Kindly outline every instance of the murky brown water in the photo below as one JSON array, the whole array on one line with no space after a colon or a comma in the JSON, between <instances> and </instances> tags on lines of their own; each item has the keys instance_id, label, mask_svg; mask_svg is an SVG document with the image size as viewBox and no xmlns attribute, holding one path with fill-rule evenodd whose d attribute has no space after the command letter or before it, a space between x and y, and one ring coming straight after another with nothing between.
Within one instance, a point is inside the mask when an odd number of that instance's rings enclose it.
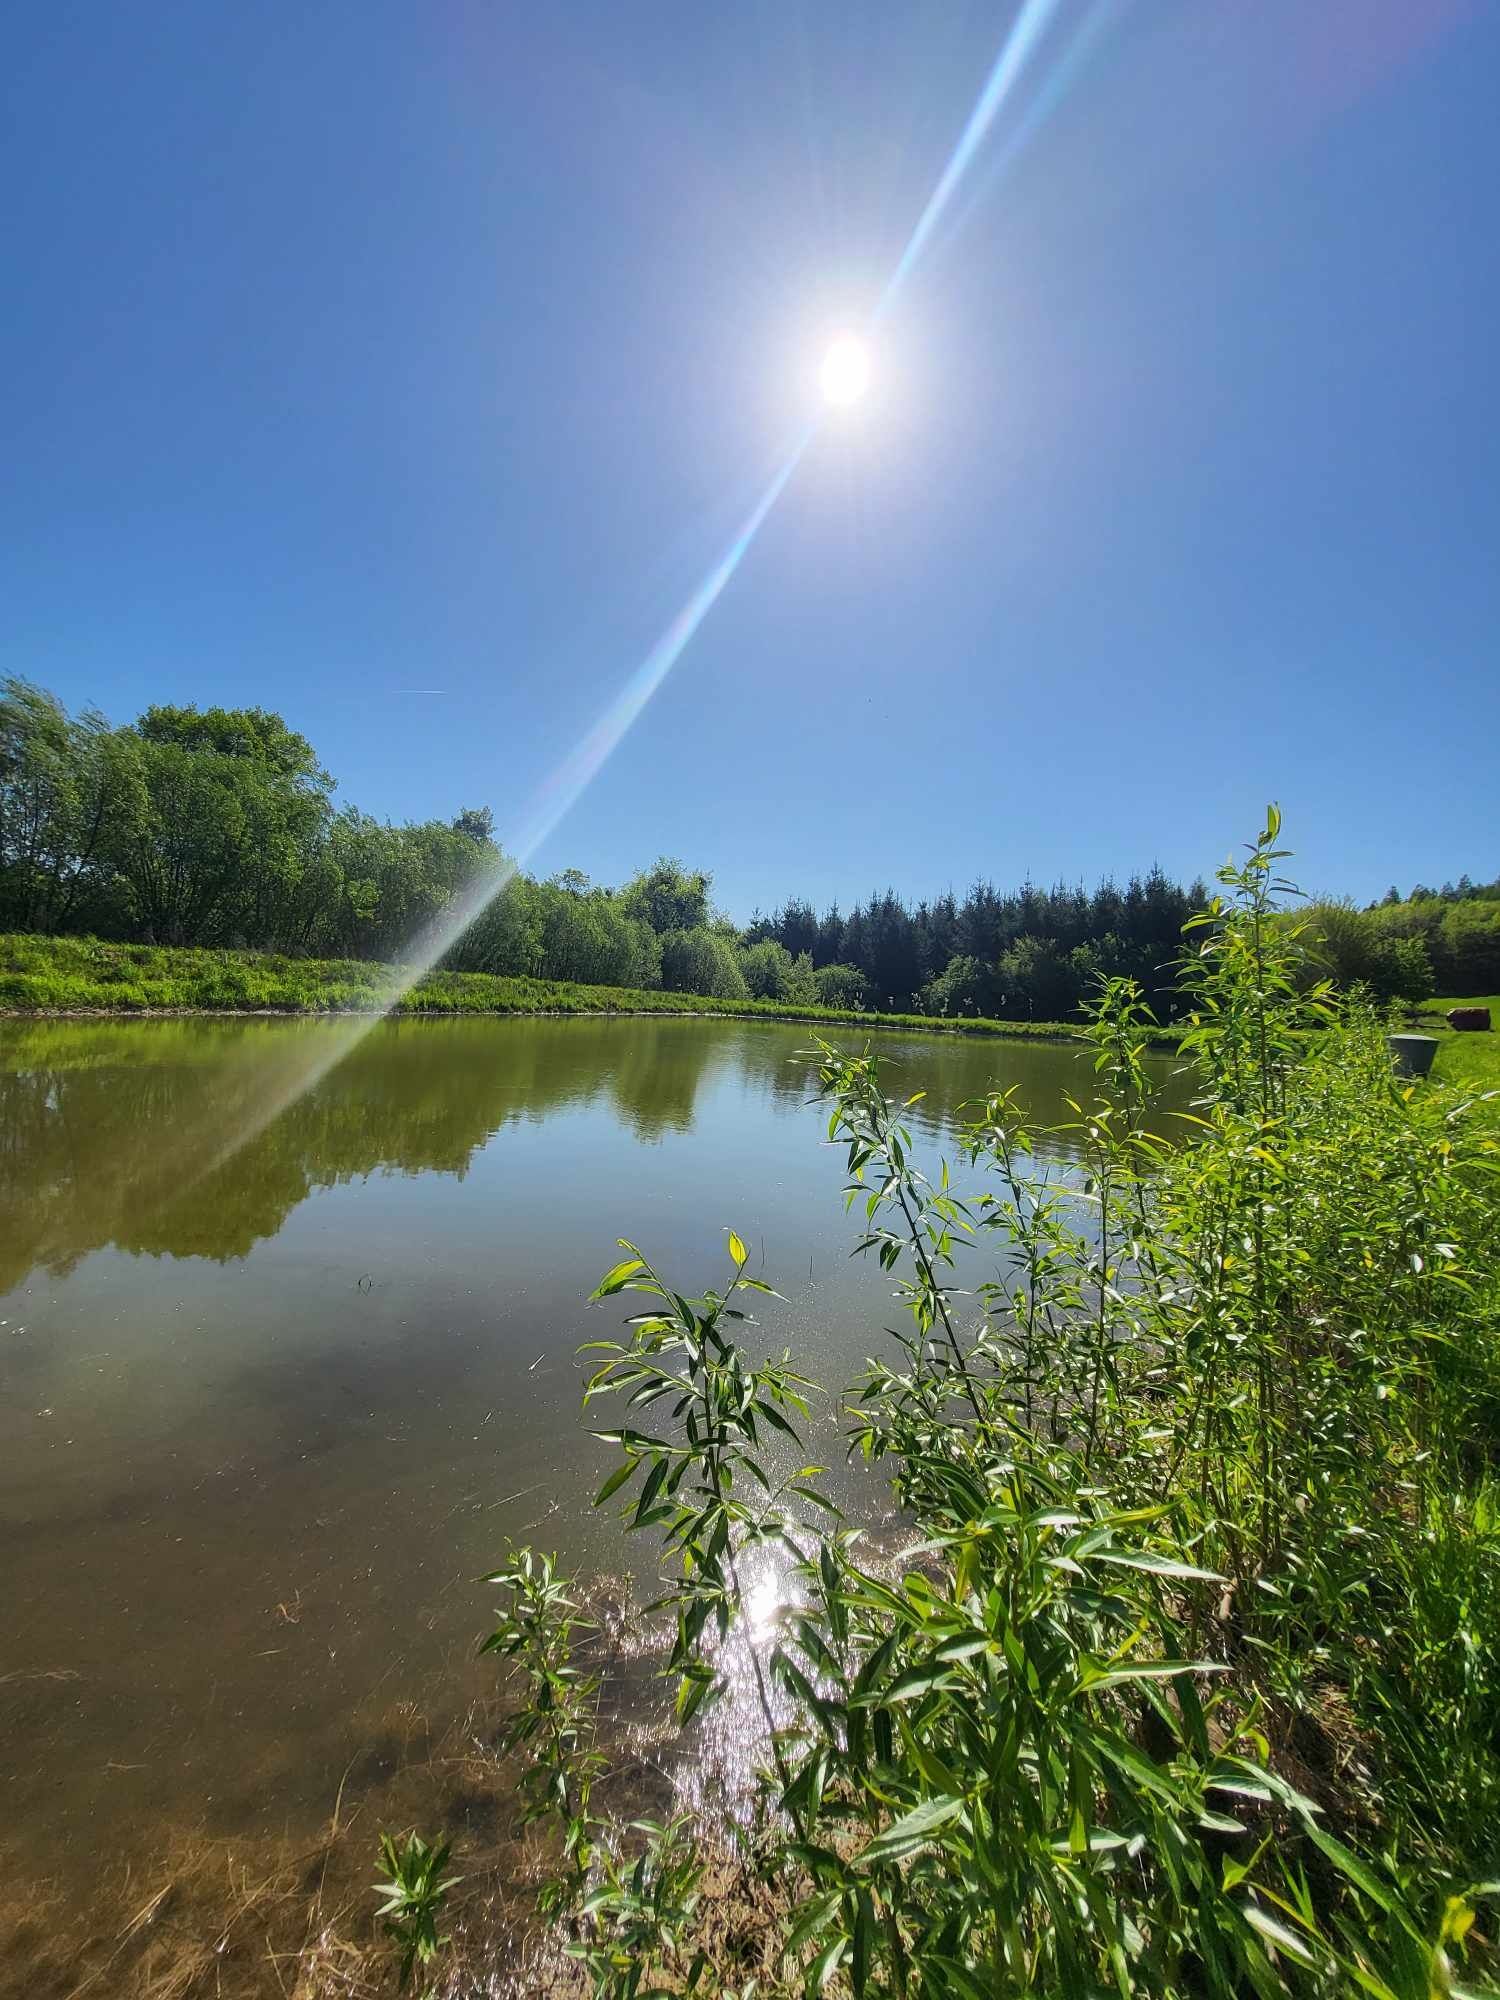
<instances>
[{"instance_id":1,"label":"murky brown water","mask_svg":"<svg viewBox=\"0 0 1500 2000\"><path fill-rule=\"evenodd\" d=\"M639 1240L692 1290L722 1273L723 1227L734 1224L787 1300L765 1312L765 1345L787 1346L828 1386L850 1381L891 1316L878 1270L848 1260L840 1165L807 1098L806 1029L773 1024L630 1019L381 1023L322 1075L346 1030L329 1023L250 1021L0 1023L0 1809L34 1860L83 1889L103 1857L189 1819L214 1832L267 1832L324 1816L368 1714L462 1674L489 1605L473 1579L523 1533L588 1568L644 1561L588 1503L603 1459L580 1426L578 1343L614 1325L583 1301L623 1235ZM957 1106L995 1081L1017 1084L1038 1118L1061 1119L1063 1092L1089 1083L1071 1047L894 1036L881 1042L935 1147ZM298 1074L317 1081L272 1117Z\"/></svg>"}]
</instances>

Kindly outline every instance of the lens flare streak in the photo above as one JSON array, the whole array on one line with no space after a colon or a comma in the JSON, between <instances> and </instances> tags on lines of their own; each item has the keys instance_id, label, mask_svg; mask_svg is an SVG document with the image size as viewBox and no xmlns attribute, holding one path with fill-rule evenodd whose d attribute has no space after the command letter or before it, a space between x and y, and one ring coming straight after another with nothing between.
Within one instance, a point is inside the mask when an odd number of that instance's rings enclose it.
<instances>
[{"instance_id":1,"label":"lens flare streak","mask_svg":"<svg viewBox=\"0 0 1500 2000\"><path fill-rule=\"evenodd\" d=\"M1060 0L1024 0L1003 46L953 152L920 217L881 298L876 317L881 317L889 309L919 262L945 212L1057 10Z\"/></svg>"},{"instance_id":2,"label":"lens flare streak","mask_svg":"<svg viewBox=\"0 0 1500 2000\"><path fill-rule=\"evenodd\" d=\"M1070 26L1069 37L1059 57L1049 65L1043 81L1017 124L997 146L992 148L981 172L974 174L962 205L952 213L935 247L945 251L990 198L1003 175L1058 106L1120 17L1126 0L1093 0L1092 6Z\"/></svg>"},{"instance_id":3,"label":"lens flare streak","mask_svg":"<svg viewBox=\"0 0 1500 2000\"><path fill-rule=\"evenodd\" d=\"M728 584L803 457L813 434L809 429L796 443L715 567L708 574L600 718L543 787L520 833L516 850L523 860L536 850L576 802L656 692Z\"/></svg>"}]
</instances>

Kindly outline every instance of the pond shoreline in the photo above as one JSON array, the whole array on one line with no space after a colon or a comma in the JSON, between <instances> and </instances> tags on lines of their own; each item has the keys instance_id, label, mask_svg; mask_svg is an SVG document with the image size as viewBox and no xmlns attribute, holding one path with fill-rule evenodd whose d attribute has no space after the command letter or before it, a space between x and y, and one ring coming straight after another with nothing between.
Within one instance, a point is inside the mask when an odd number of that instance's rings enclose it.
<instances>
[{"instance_id":1,"label":"pond shoreline","mask_svg":"<svg viewBox=\"0 0 1500 2000\"><path fill-rule=\"evenodd\" d=\"M591 1019L716 1020L805 1024L834 1028L854 1027L898 1034L935 1034L1069 1044L1083 1041L1083 1030L1062 1023L967 1023L934 1017L913 1021L881 1016L835 1018L794 1009L758 1009L752 1012L737 1009L662 1007L505 1007L421 1008L214 1007L190 1005L177 1007L0 1008L0 1022L57 1020L244 1019L322 1020ZM1161 1041L1164 1048L1175 1046L1176 1035Z\"/></svg>"},{"instance_id":2,"label":"pond shoreline","mask_svg":"<svg viewBox=\"0 0 1500 2000\"><path fill-rule=\"evenodd\" d=\"M475 972L432 970L368 960L317 959L230 949L142 946L92 939L0 934L0 1018L67 1019L282 1015L296 1017L463 1016L546 1018L571 1015L758 1019L860 1029L876 1028L1024 1041L1075 1042L1085 1033L1080 1024L1065 1020L1026 1020L968 1014L936 1015L894 1009L831 1006L789 995L757 998ZM1176 1048L1182 1029L1161 1026L1149 1038L1165 1047Z\"/></svg>"}]
</instances>

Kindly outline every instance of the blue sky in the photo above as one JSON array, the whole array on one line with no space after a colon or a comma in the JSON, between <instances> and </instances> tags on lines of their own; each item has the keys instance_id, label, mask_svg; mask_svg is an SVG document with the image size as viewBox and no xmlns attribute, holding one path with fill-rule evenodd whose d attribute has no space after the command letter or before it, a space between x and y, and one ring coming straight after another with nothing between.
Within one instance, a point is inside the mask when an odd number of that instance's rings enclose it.
<instances>
[{"instance_id":1,"label":"blue sky","mask_svg":"<svg viewBox=\"0 0 1500 2000\"><path fill-rule=\"evenodd\" d=\"M349 801L396 818L487 802L510 837L723 551L813 412L822 349L880 299L1004 42L1013 7L875 4L521 6L508 0L52 5L5 5L0 90L0 665L125 720L151 699L276 706L313 739ZM1211 868L1278 797L1305 884L1371 897L1391 882L1500 872L1500 341L1500 7L1439 0L1064 0L878 331L870 396L820 429L695 638L533 863L615 879L664 850L711 869L726 907L995 880Z\"/></svg>"}]
</instances>

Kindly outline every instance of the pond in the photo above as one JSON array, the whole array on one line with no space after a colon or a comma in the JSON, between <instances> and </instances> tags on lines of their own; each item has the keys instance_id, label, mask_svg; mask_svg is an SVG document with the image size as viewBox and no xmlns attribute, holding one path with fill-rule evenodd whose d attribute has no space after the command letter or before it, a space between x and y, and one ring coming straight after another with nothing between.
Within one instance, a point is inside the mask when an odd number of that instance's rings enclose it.
<instances>
[{"instance_id":1,"label":"pond","mask_svg":"<svg viewBox=\"0 0 1500 2000\"><path fill-rule=\"evenodd\" d=\"M629 1236L693 1291L724 1275L724 1228L733 1225L785 1302L764 1301L761 1339L835 1389L851 1381L891 1320L890 1285L869 1260L849 1261L841 1160L810 1097L807 1027L690 1019L384 1021L358 1037L336 1022L215 1020L0 1023L0 1576L7 1612L0 1670L0 1771L7 1818L36 1864L81 1883L103 1856L187 1819L223 1834L324 1816L350 1756L352 1719L376 1702L414 1696L470 1658L490 1602L473 1580L522 1535L591 1570L625 1562L618 1525L588 1507L607 1455L583 1431L578 1343L616 1330L617 1304L588 1309L585 1296ZM934 1157L962 1103L999 1081L1049 1123L1092 1080L1075 1047L1040 1042L883 1035L893 1090L929 1093L912 1115ZM836 1463L842 1452L831 1417L814 1455Z\"/></svg>"}]
</instances>

